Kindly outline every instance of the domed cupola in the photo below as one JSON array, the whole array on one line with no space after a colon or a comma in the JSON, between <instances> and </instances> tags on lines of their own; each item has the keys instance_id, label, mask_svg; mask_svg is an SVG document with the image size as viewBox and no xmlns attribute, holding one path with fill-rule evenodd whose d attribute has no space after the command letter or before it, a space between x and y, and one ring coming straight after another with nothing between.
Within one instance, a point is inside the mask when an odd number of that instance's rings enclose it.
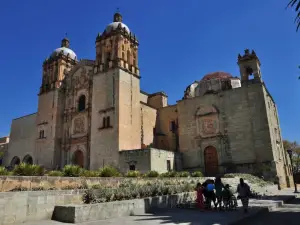
<instances>
[{"instance_id":1,"label":"domed cupola","mask_svg":"<svg viewBox=\"0 0 300 225\"><path fill-rule=\"evenodd\" d=\"M64 56L73 60L77 60L77 57L74 51L69 48L70 44L70 43L69 39L65 37L62 41L61 43L61 47L54 50L50 57L53 58L55 58L59 56Z\"/></svg>"},{"instance_id":2,"label":"domed cupola","mask_svg":"<svg viewBox=\"0 0 300 225\"><path fill-rule=\"evenodd\" d=\"M122 21L122 15L118 12L114 14L113 22L107 25L106 30L105 28L106 33L110 33L112 31L118 30L116 29L127 31L125 32L130 33L130 31L127 25L125 25Z\"/></svg>"}]
</instances>

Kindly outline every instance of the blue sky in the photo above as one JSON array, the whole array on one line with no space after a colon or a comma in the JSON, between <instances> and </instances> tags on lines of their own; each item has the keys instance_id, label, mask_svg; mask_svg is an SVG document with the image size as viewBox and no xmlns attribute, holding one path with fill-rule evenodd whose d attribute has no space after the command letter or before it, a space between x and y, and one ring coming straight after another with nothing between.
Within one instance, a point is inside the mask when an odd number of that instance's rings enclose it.
<instances>
[{"instance_id":1,"label":"blue sky","mask_svg":"<svg viewBox=\"0 0 300 225\"><path fill-rule=\"evenodd\" d=\"M1 29L0 42L0 70L1 84L0 93L2 97L0 115L0 136L9 134L11 119L35 112L37 108L37 95L41 81L42 62L56 48L60 46L60 42L66 32L71 42L71 47L77 54L79 58L95 59L95 39L98 32L102 32L108 23L112 21L113 14L118 6L123 16L123 20L136 35L140 41L139 62L142 77L141 84L143 90L147 92L165 91L168 95L170 105L182 98L186 86L195 80L199 80L207 73L217 71L226 71L238 77L237 54L243 52L245 48L255 49L262 63L262 76L278 107L283 137L287 139L300 141L299 131L300 119L300 82L297 78L300 74L298 67L300 63L300 33L295 32L294 18L295 14L292 9L284 10L288 1L260 0L243 1L239 0L217 0L213 1L195 0L182 1L160 0L117 0L113 1L95 0L80 1L76 0L29 0L23 1L11 0L0 2L0 25Z\"/></svg>"}]
</instances>

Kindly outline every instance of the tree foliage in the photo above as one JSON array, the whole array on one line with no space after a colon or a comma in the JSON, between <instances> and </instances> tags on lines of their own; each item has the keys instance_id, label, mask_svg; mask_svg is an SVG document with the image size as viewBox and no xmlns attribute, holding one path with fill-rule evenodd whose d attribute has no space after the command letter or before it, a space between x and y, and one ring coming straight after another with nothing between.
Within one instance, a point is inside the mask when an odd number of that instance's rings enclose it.
<instances>
[{"instance_id":1,"label":"tree foliage","mask_svg":"<svg viewBox=\"0 0 300 225\"><path fill-rule=\"evenodd\" d=\"M293 154L292 153L293 167L298 171L300 168L300 145L295 141L292 142L287 140L283 140L283 144L285 151L290 150L292 150Z\"/></svg>"},{"instance_id":2,"label":"tree foliage","mask_svg":"<svg viewBox=\"0 0 300 225\"><path fill-rule=\"evenodd\" d=\"M297 26L296 30L298 31L300 27L300 9L299 11L300 7L300 0L290 0L287 6L288 7L294 8L297 14L294 22L295 22Z\"/></svg>"}]
</instances>

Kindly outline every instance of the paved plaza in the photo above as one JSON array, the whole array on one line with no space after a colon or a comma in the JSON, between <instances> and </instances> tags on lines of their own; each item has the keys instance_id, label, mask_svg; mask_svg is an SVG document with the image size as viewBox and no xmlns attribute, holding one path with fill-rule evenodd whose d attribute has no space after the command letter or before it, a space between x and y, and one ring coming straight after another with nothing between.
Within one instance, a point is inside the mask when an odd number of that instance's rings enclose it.
<instances>
[{"instance_id":1,"label":"paved plaza","mask_svg":"<svg viewBox=\"0 0 300 225\"><path fill-rule=\"evenodd\" d=\"M164 210L160 210L151 214L144 214L125 217L83 223L79 223L79 225L132 225L152 225L156 224L171 225L236 225L240 224L245 225L266 225L264 224L280 225L284 224L295 225L299 225L300 211L300 194L297 198L279 208L275 208L270 212L265 211L261 212L261 207L256 207L260 204L259 201L253 200L249 201L252 206L246 216L240 208L236 211L228 212L201 212L196 209L181 209L177 208ZM68 224L64 223L48 220L50 221L41 221L22 223L22 225L57 225ZM293 190L291 189L286 189L276 193L283 196L294 195ZM237 221L241 222L236 223Z\"/></svg>"}]
</instances>

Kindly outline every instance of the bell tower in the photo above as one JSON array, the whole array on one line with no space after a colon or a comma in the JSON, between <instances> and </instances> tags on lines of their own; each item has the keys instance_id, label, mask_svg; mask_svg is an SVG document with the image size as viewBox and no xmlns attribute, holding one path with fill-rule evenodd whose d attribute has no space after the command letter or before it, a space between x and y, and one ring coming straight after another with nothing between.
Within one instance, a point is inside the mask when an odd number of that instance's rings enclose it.
<instances>
[{"instance_id":1,"label":"bell tower","mask_svg":"<svg viewBox=\"0 0 300 225\"><path fill-rule=\"evenodd\" d=\"M70 43L69 39L65 38L61 41L61 47L54 50L48 58L43 63L43 69L42 82L39 93L38 102L38 110L36 120L36 129L35 160L34 163L42 165L48 169L52 169L59 168L61 164L61 145L63 124L64 102L64 92L62 86L63 81L67 72L70 71L73 66L77 64L77 58L75 53L70 48Z\"/></svg>"},{"instance_id":2,"label":"bell tower","mask_svg":"<svg viewBox=\"0 0 300 225\"><path fill-rule=\"evenodd\" d=\"M73 66L77 64L77 57L75 53L68 47L70 47L70 43L69 39L65 37L65 38L62 39L61 43L61 47L54 50L52 54L43 62L43 71L42 84L40 88L40 93L38 94L42 94L52 90L61 86L61 83L64 78L66 72L70 70Z\"/></svg>"},{"instance_id":3,"label":"bell tower","mask_svg":"<svg viewBox=\"0 0 300 225\"><path fill-rule=\"evenodd\" d=\"M258 82L262 82L260 66L261 66L260 61L256 54L254 50L250 53L249 49L247 49L244 51L244 55L242 57L239 53L238 58L238 66L239 64L241 78L242 84L248 81L249 81L249 77L252 75L254 76L254 80Z\"/></svg>"},{"instance_id":4,"label":"bell tower","mask_svg":"<svg viewBox=\"0 0 300 225\"><path fill-rule=\"evenodd\" d=\"M120 68L138 76L139 76L138 59L138 47L139 43L136 37L123 22L122 15L118 12L113 15L113 22L108 25L102 34L100 32L96 38L96 65L95 70L100 72L107 71L113 68Z\"/></svg>"},{"instance_id":5,"label":"bell tower","mask_svg":"<svg viewBox=\"0 0 300 225\"><path fill-rule=\"evenodd\" d=\"M119 151L124 150L141 149L141 120L140 91L140 75L138 65L138 48L139 44L137 38L123 22L123 16L118 12L113 15L113 22L108 24L102 34L98 34L96 38L96 57L94 69L93 83L92 112L91 137L91 145L90 149L91 159L91 169L95 169L107 165L119 166Z\"/></svg>"}]
</instances>

